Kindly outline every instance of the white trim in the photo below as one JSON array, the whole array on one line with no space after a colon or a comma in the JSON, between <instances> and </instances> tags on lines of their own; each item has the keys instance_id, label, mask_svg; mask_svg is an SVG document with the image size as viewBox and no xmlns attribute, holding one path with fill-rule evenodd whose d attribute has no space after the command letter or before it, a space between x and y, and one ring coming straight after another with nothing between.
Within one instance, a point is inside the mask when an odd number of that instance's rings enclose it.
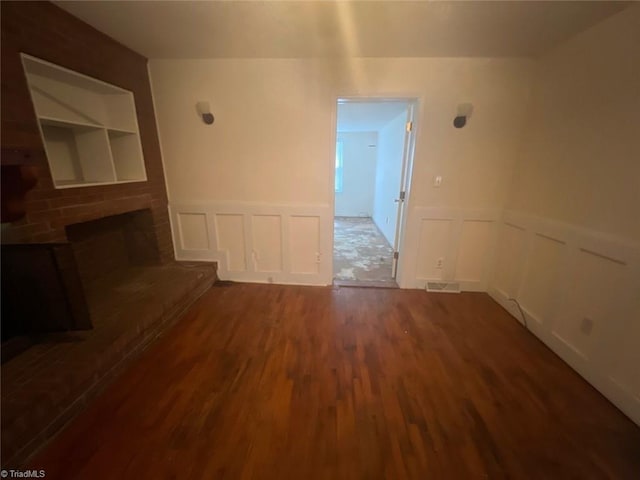
<instances>
[{"instance_id":1,"label":"white trim","mask_svg":"<svg viewBox=\"0 0 640 480\"><path fill-rule=\"evenodd\" d=\"M111 84L107 82L73 70L28 54L21 52L20 54L22 58L25 58L31 61L45 65L55 70L62 71L75 77L80 77L94 83L100 84L113 92L114 90L120 93L126 93L131 94L132 92L121 87Z\"/></svg>"},{"instance_id":2,"label":"white trim","mask_svg":"<svg viewBox=\"0 0 640 480\"><path fill-rule=\"evenodd\" d=\"M530 331L544 343L572 368L606 397L634 422L640 426L640 399L634 396L632 392L621 385L614 379L590 365L588 359L559 336L540 326L540 320L531 315L524 306L522 306ZM495 287L489 287L488 294L518 321L522 323L520 314L514 302L509 301L506 294Z\"/></svg>"},{"instance_id":3,"label":"white trim","mask_svg":"<svg viewBox=\"0 0 640 480\"><path fill-rule=\"evenodd\" d=\"M139 130L137 109L133 92L106 82L21 52L20 56L22 68L26 79L32 106L37 122L41 140L44 148L53 183L54 189L65 189L95 186L113 185L127 183L144 182L148 180L143 150ZM32 75L37 75L29 68L29 64L39 64L54 72L61 72L65 75L90 85L101 86L105 91L91 92L104 98L112 94L126 95L131 103L131 119L135 128L121 128L111 125L107 125L109 118L105 118L105 122L80 121L48 115L42 115L38 110L38 105L34 97L34 91L39 90L32 82ZM97 150L107 152L108 165L104 167L110 167L111 177L101 181L90 181L78 180L70 183L56 178L55 160L52 156L51 151L44 128L49 126L66 128L73 131L79 128L100 131L104 132L104 148ZM118 163L113 154L112 146L113 142L108 132L124 133L134 136L137 158L128 159L138 161L141 168L142 174L139 178L118 179ZM93 89L68 83L70 87L90 91ZM85 159L94 157L96 155L84 155Z\"/></svg>"},{"instance_id":4,"label":"white trim","mask_svg":"<svg viewBox=\"0 0 640 480\"><path fill-rule=\"evenodd\" d=\"M204 203L200 202L186 203L170 203L169 208L175 251L177 260L205 261L218 261L218 275L223 280L263 283L314 285L327 285L332 283L332 257L330 230L327 226L333 224L331 211L328 205L278 204L271 204L248 202L214 202ZM317 217L319 226L319 252L309 252L318 257L318 271L313 273L298 273L292 271L289 229L292 217ZM257 271L254 264L253 253L252 217L262 215L278 216L280 220L280 237L282 257L281 271ZM215 219L215 215L237 215L242 217L245 261L245 270L229 270L229 252L218 247L217 225ZM178 218L180 214L200 214L205 215L209 249L184 249L183 237Z\"/></svg>"},{"instance_id":5,"label":"white trim","mask_svg":"<svg viewBox=\"0 0 640 480\"><path fill-rule=\"evenodd\" d=\"M146 182L146 179L136 179L134 180L108 181L102 182L91 182L75 183L67 185L62 185L54 183L55 189L66 189L83 187L96 186L117 185L131 183L139 183Z\"/></svg>"},{"instance_id":6,"label":"white trim","mask_svg":"<svg viewBox=\"0 0 640 480\"><path fill-rule=\"evenodd\" d=\"M423 95L402 93L388 94L377 94L369 95L361 93L338 95L334 97L332 116L332 124L333 128L332 135L335 150L337 143L338 112L337 108L338 102L356 103L399 102L404 102L413 107L412 121L413 125L410 135L410 151L406 163L407 172L403 181L405 185L405 196L402 216L397 220L401 221L398 246L399 260L396 270L396 282L400 288L411 288L412 282L406 278L407 265L410 265L406 239L409 226L409 211L411 207L411 188L413 171L419 127L421 122L422 105L424 101ZM333 255L333 246L334 230L333 217L335 210L335 168L334 166L330 184L331 192L331 212L332 216L331 227L331 251ZM333 276L333 262L331 262L331 276ZM334 153L334 160L332 165L335 165L335 151Z\"/></svg>"},{"instance_id":7,"label":"white trim","mask_svg":"<svg viewBox=\"0 0 640 480\"><path fill-rule=\"evenodd\" d=\"M413 253L413 259L405 259L406 281L401 284L401 288L414 288L425 289L427 282L459 282L462 291L486 291L491 274L495 253L495 247L497 236L497 226L502 212L498 209L460 208L438 207L414 207L408 214L408 224L406 234L405 251ZM452 229L447 256L449 260L445 266L444 278L430 278L420 277L417 273L416 258L420 249L419 241L421 224L423 220L450 220L452 224ZM456 271L457 259L459 253L461 236L463 224L468 221L483 221L491 223L491 237L488 248L484 255L482 279L478 280L471 280L459 277Z\"/></svg>"},{"instance_id":8,"label":"white trim","mask_svg":"<svg viewBox=\"0 0 640 480\"><path fill-rule=\"evenodd\" d=\"M340 139L336 139L336 153L334 161L334 193L343 193L344 187L344 141ZM335 164L339 164L340 172L340 189L337 189L335 180L338 167L339 166Z\"/></svg>"},{"instance_id":9,"label":"white trim","mask_svg":"<svg viewBox=\"0 0 640 480\"><path fill-rule=\"evenodd\" d=\"M615 372L607 371L608 365L620 365L610 359L602 362L599 355L606 351L606 357L623 358L624 352L612 351L617 348L628 348L623 335L629 322L640 321L636 316L639 312L633 308L639 302L633 298L640 283L640 244L628 239L553 220L507 210L503 214L501 225L509 225L521 229L525 236L522 248L508 262L519 266L516 270L514 285L503 286L515 292L513 296L521 306L530 331L534 334L636 423L640 426L640 385L624 385L614 377ZM601 337L608 334L594 331L590 350L582 351L572 344L572 339L557 331L567 319L584 313L571 311L571 306L565 301L566 293L572 291L576 268L580 263L579 256L585 252L609 260L624 275L627 287L623 290L602 288L603 301L612 304L608 322L621 322L616 337ZM534 312L535 308L527 304L527 277L531 264L532 246L537 236L558 242L561 254L553 284L550 288L549 306L539 316ZM521 323L520 314L514 302L509 301L510 295L498 286L492 277L488 291L489 295Z\"/></svg>"}]
</instances>

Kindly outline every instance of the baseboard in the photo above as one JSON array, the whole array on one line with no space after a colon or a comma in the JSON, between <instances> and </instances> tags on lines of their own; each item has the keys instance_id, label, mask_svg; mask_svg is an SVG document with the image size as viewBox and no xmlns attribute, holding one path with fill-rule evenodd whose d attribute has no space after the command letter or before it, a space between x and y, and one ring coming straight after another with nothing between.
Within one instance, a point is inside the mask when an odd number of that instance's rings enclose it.
<instances>
[{"instance_id":1,"label":"baseboard","mask_svg":"<svg viewBox=\"0 0 640 480\"><path fill-rule=\"evenodd\" d=\"M612 378L600 371L583 356L550 330L544 327L541 321L533 316L523 306L523 312L527 321L528 330L544 343L550 349L636 424L640 426L640 400ZM489 295L519 322L523 324L521 313L515 303L501 290L491 287L488 291Z\"/></svg>"},{"instance_id":2,"label":"baseboard","mask_svg":"<svg viewBox=\"0 0 640 480\"><path fill-rule=\"evenodd\" d=\"M486 292L486 287L485 283L481 281L459 280L454 279L452 280L446 280L435 278L418 278L413 281L409 288L425 290L428 282L442 283L443 282L451 283L455 283L459 284L460 291L465 292Z\"/></svg>"}]
</instances>

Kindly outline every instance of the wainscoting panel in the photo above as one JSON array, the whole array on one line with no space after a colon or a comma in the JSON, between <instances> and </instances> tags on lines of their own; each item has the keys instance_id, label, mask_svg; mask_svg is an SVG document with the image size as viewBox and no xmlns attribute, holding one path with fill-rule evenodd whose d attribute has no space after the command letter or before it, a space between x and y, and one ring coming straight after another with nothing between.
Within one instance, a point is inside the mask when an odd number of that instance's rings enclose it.
<instances>
[{"instance_id":1,"label":"wainscoting panel","mask_svg":"<svg viewBox=\"0 0 640 480\"><path fill-rule=\"evenodd\" d=\"M202 214L186 213L178 215L178 221L180 233L180 244L184 249L195 250L208 250L210 246L206 215Z\"/></svg>"},{"instance_id":2,"label":"wainscoting panel","mask_svg":"<svg viewBox=\"0 0 640 480\"><path fill-rule=\"evenodd\" d=\"M320 244L321 238L320 217L306 216L291 216L289 220L289 237L291 257L290 258L290 272L300 274L317 274L318 272L320 259L316 252L321 252Z\"/></svg>"},{"instance_id":3,"label":"wainscoting panel","mask_svg":"<svg viewBox=\"0 0 640 480\"><path fill-rule=\"evenodd\" d=\"M401 259L401 270L403 281L399 284L404 288L417 288L424 289L429 281L459 282L462 290L469 291L486 291L492 268L497 231L496 227L500 216L500 211L489 209L465 209L416 207L410 213L408 219L406 242L400 253Z\"/></svg>"},{"instance_id":4,"label":"wainscoting panel","mask_svg":"<svg viewBox=\"0 0 640 480\"><path fill-rule=\"evenodd\" d=\"M624 239L545 219L508 211L504 215L498 245L499 254L495 272L489 287L489 294L521 322L522 316L512 299L517 300L523 311L529 329L632 419L640 425L640 295L640 245Z\"/></svg>"},{"instance_id":5,"label":"wainscoting panel","mask_svg":"<svg viewBox=\"0 0 640 480\"><path fill-rule=\"evenodd\" d=\"M218 261L218 276L224 280L290 284L326 285L331 283L332 253L332 213L329 205L272 205L253 203L191 203L171 204L169 208L176 249L176 260Z\"/></svg>"},{"instance_id":6,"label":"wainscoting panel","mask_svg":"<svg viewBox=\"0 0 640 480\"><path fill-rule=\"evenodd\" d=\"M523 284L521 291L522 302L530 307L530 312L535 320L541 324L555 315L555 306L553 292L558 287L559 277L558 279L559 266L566 253L566 244L560 240L536 233L532 238L532 242L524 273ZM524 257L524 252L519 251L520 258ZM517 283L518 279L514 277L514 283Z\"/></svg>"},{"instance_id":7,"label":"wainscoting panel","mask_svg":"<svg viewBox=\"0 0 640 480\"><path fill-rule=\"evenodd\" d=\"M422 219L421 223L417 265L418 269L417 274L418 278L423 278L436 279L440 280L444 278L444 264L449 261L449 247L452 236L452 228L453 220L449 219ZM437 261L442 261L442 267L437 265Z\"/></svg>"},{"instance_id":8,"label":"wainscoting panel","mask_svg":"<svg viewBox=\"0 0 640 480\"><path fill-rule=\"evenodd\" d=\"M215 230L217 241L217 249L225 253L227 267L229 271L240 272L246 271L247 267L247 261L245 249L245 234L244 219L243 215L231 214L215 214Z\"/></svg>"},{"instance_id":9,"label":"wainscoting panel","mask_svg":"<svg viewBox=\"0 0 640 480\"><path fill-rule=\"evenodd\" d=\"M252 257L255 272L282 272L282 227L281 216L277 215L251 215L252 237Z\"/></svg>"},{"instance_id":10,"label":"wainscoting panel","mask_svg":"<svg viewBox=\"0 0 640 480\"><path fill-rule=\"evenodd\" d=\"M621 264L596 254L578 249L574 254L576 258L575 263L569 271L571 288L566 291L557 316L557 320L553 327L553 334L584 359L588 361L594 360L595 351L607 335L607 330L615 325L619 318L611 318L615 307L614 303L618 301L617 296L613 292L621 291L624 287L625 264Z\"/></svg>"},{"instance_id":11,"label":"wainscoting panel","mask_svg":"<svg viewBox=\"0 0 640 480\"><path fill-rule=\"evenodd\" d=\"M495 223L491 221L463 220L461 234L459 242L458 253L456 267L456 277L463 282L472 282L481 283L486 277L489 265L487 265L486 258L487 252L490 252L492 247L492 229Z\"/></svg>"},{"instance_id":12,"label":"wainscoting panel","mask_svg":"<svg viewBox=\"0 0 640 480\"><path fill-rule=\"evenodd\" d=\"M520 275L523 264L522 260L525 247L525 230L517 226L505 222L500 229L500 247L498 251L495 275L495 283L505 292L510 296L514 295L518 287L517 283Z\"/></svg>"}]
</instances>

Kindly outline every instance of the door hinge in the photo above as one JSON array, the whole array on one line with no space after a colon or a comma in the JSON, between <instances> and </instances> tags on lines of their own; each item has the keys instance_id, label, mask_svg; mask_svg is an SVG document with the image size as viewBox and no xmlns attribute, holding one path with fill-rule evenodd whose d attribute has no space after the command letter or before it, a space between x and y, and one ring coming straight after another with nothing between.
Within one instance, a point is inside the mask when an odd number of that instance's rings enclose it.
<instances>
[{"instance_id":1,"label":"door hinge","mask_svg":"<svg viewBox=\"0 0 640 480\"><path fill-rule=\"evenodd\" d=\"M399 251L398 253L397 251L393 253L393 257L396 261L399 257Z\"/></svg>"},{"instance_id":2,"label":"door hinge","mask_svg":"<svg viewBox=\"0 0 640 480\"><path fill-rule=\"evenodd\" d=\"M399 195L399 199L402 201L406 200L405 199L405 193L407 192L403 191L400 191Z\"/></svg>"},{"instance_id":3,"label":"door hinge","mask_svg":"<svg viewBox=\"0 0 640 480\"><path fill-rule=\"evenodd\" d=\"M406 130L407 132L411 132L412 130L413 122L411 121L412 122L407 122L406 125Z\"/></svg>"}]
</instances>

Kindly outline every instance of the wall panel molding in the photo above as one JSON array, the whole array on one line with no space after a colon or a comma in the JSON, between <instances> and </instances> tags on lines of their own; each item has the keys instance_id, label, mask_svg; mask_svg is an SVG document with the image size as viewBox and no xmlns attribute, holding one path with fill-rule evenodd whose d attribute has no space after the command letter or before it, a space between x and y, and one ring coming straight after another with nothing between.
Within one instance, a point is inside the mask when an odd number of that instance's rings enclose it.
<instances>
[{"instance_id":1,"label":"wall panel molding","mask_svg":"<svg viewBox=\"0 0 640 480\"><path fill-rule=\"evenodd\" d=\"M407 278L400 287L424 289L428 281L439 281L458 282L464 291L486 291L489 279L491 275L497 235L497 223L501 216L500 210L496 209L431 207L414 207L409 214L405 247L401 254L403 269L403 278ZM442 269L436 268L437 259L443 259Z\"/></svg>"},{"instance_id":2,"label":"wall panel molding","mask_svg":"<svg viewBox=\"0 0 640 480\"><path fill-rule=\"evenodd\" d=\"M489 294L521 323L521 315L511 298L515 298L521 306L530 330L636 423L640 425L640 375L638 368L640 345L640 245L627 239L560 222L506 210L501 221L497 247L504 257L496 262L496 269L488 289ZM522 232L523 240L518 248L511 248L510 235L515 228ZM511 277L505 269L514 269L515 274ZM504 278L513 278L511 282L503 282Z\"/></svg>"},{"instance_id":3,"label":"wall panel molding","mask_svg":"<svg viewBox=\"0 0 640 480\"><path fill-rule=\"evenodd\" d=\"M332 247L332 213L329 205L302 205L237 202L223 202L195 203L171 203L169 207L175 246L176 260L201 261L218 261L218 275L223 280L269 283L315 285L331 285ZM182 224L188 219L187 228ZM206 227L207 237L202 233Z\"/></svg>"}]
</instances>

